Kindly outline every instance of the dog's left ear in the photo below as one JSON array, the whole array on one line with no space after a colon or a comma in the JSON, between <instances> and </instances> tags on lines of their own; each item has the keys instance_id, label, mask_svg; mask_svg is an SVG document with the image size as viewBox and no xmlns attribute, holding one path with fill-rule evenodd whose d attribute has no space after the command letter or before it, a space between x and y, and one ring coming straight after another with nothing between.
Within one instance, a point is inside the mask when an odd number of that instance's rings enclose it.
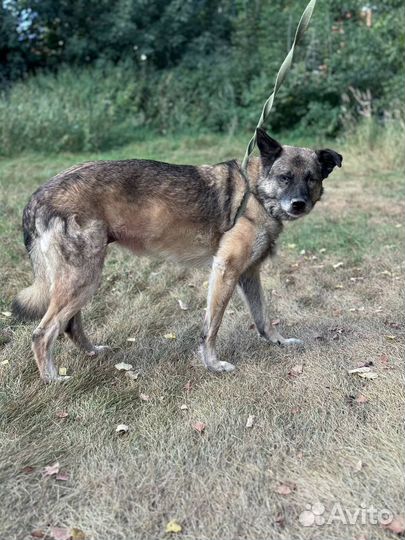
<instances>
[{"instance_id":1,"label":"dog's left ear","mask_svg":"<svg viewBox=\"0 0 405 540\"><path fill-rule=\"evenodd\" d=\"M322 176L323 179L327 178L333 170L335 166L341 167L343 158L340 154L330 149L323 149L321 150L317 150L316 153L321 166Z\"/></svg>"}]
</instances>

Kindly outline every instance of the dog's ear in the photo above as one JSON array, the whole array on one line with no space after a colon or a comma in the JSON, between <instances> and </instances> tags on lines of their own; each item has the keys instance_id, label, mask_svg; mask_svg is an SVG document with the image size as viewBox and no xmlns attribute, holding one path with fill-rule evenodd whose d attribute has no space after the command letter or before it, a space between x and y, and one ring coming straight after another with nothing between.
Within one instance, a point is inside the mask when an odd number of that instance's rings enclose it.
<instances>
[{"instance_id":1,"label":"dog's ear","mask_svg":"<svg viewBox=\"0 0 405 540\"><path fill-rule=\"evenodd\" d=\"M265 130L261 128L256 128L256 137L257 145L261 155L263 162L271 166L277 157L281 154L282 150L281 144L267 134Z\"/></svg>"},{"instance_id":2,"label":"dog's ear","mask_svg":"<svg viewBox=\"0 0 405 540\"><path fill-rule=\"evenodd\" d=\"M321 166L322 178L326 179L333 170L335 166L341 167L343 158L340 154L330 149L323 149L315 151Z\"/></svg>"}]
</instances>

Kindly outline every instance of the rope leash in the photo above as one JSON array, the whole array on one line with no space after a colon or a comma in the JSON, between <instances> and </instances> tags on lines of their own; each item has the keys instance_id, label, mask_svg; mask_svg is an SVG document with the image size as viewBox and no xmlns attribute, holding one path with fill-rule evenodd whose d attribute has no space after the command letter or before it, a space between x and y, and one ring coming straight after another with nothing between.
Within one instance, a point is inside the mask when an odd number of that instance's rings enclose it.
<instances>
[{"instance_id":1,"label":"rope leash","mask_svg":"<svg viewBox=\"0 0 405 540\"><path fill-rule=\"evenodd\" d=\"M257 128L261 127L268 117L272 108L276 94L284 81L291 67L294 53L296 45L302 37L308 26L312 16L317 0L310 0L305 9L301 17L297 27L292 45L277 74L273 90L271 94L264 104L257 126ZM248 144L241 166L242 173L246 183L246 189L243 197L234 219L232 227L243 214L246 208L251 191L248 179L247 170L249 159L252 154L256 144L256 130Z\"/></svg>"}]
</instances>

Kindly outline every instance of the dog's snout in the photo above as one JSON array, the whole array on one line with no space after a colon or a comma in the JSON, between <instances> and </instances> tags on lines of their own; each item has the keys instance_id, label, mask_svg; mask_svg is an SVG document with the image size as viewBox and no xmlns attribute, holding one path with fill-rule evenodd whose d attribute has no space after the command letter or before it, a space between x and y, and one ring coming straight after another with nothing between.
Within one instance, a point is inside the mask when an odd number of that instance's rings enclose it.
<instances>
[{"instance_id":1,"label":"dog's snout","mask_svg":"<svg viewBox=\"0 0 405 540\"><path fill-rule=\"evenodd\" d=\"M306 207L306 202L302 199L292 199L291 202L291 208L294 213L301 213L305 211Z\"/></svg>"}]
</instances>

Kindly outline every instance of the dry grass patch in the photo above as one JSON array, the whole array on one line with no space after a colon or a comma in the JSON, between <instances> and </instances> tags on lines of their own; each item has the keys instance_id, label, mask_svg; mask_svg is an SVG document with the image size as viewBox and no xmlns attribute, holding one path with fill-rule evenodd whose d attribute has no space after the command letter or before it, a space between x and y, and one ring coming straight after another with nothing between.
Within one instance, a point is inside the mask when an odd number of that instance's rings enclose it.
<instances>
[{"instance_id":1,"label":"dry grass patch","mask_svg":"<svg viewBox=\"0 0 405 540\"><path fill-rule=\"evenodd\" d=\"M292 224L282 238L279 257L266 264L264 283L273 319L279 318L283 333L306 340L304 350L276 348L258 340L242 302L235 296L226 314L219 341L219 355L238 364L235 374L220 376L204 371L195 353L204 310L208 271L184 269L134 257L113 247L106 265L102 287L85 314L85 325L95 342L109 344L113 349L104 357L90 360L61 338L56 351L58 364L67 368L73 379L63 385L41 385L30 351L31 325L22 325L1 314L0 371L0 471L3 497L0 509L0 538L27 540L34 529L49 531L49 526L79 527L90 540L165 538L165 524L174 518L183 526L179 538L198 540L326 539L387 538L392 534L368 520L347 526L338 521L306 528L298 519L309 504L322 503L326 520L338 501L344 511L365 508L387 509L396 514L403 512L403 407L403 303L401 298L403 229L392 191L401 189L399 172L390 174L388 185L380 173L357 169L354 150L344 153L348 167L329 180L325 199L305 221ZM6 313L13 294L31 279L29 265L17 234L20 212L29 194L48 174L89 156L58 156L54 160L33 156L0 164L2 180L2 286L1 311ZM186 156L187 142L175 142L160 153L145 146L135 153L176 161L213 161L242 152L228 141L221 157L210 140L191 144L192 158ZM348 374L348 370L368 361L378 377L372 381ZM43 467L58 461L68 480L42 476ZM120 362L130 363L139 375L135 381L113 367ZM129 432L121 437L115 430L118 424L128 424ZM201 435L192 426L198 421L207 425ZM245 428L249 415L255 416L252 428ZM181 311L178 298L190 307ZM173 332L177 339L163 338Z\"/></svg>"}]
</instances>

